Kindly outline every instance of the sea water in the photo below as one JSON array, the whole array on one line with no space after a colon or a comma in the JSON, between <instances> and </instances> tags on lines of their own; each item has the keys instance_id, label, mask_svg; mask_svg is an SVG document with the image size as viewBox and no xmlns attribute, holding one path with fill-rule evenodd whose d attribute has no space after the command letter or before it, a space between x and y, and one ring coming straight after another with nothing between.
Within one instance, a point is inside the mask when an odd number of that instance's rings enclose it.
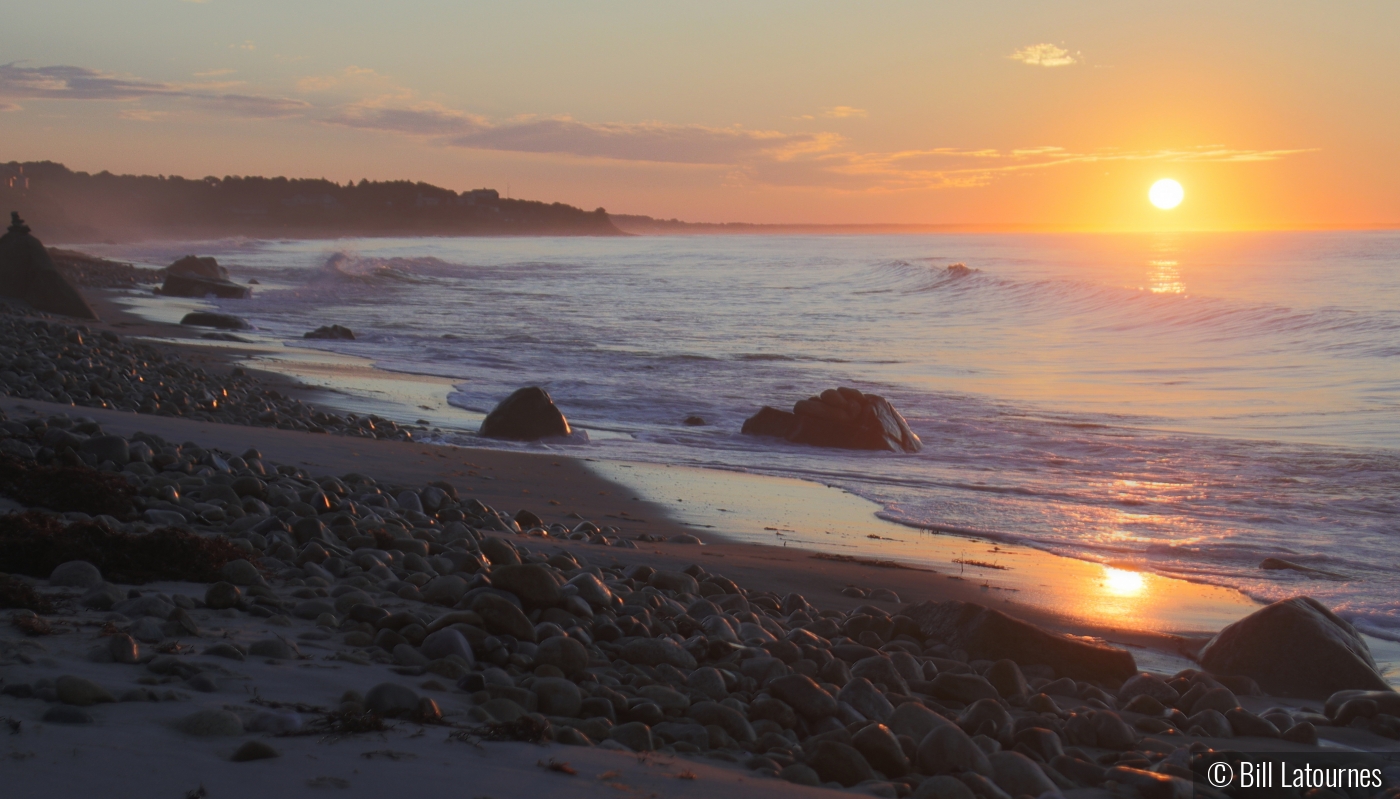
<instances>
[{"instance_id":1,"label":"sea water","mask_svg":"<svg viewBox=\"0 0 1400 799\"><path fill-rule=\"evenodd\" d=\"M808 479L844 488L879 504L886 518L917 528L964 530L1065 555L1236 588L1262 601L1310 593L1374 634L1400 639L1400 234L1393 232L1303 232L1246 234L745 236L589 238L441 238L159 243L108 248L107 253L158 266L188 252L216 256L241 281L258 279L252 300L216 302L273 337L373 359L383 369L451 378L454 406L484 412L521 385L543 385L590 442L565 447L576 456L736 469ZM842 384L886 396L925 443L914 455L816 449L738 434L743 420L765 404L786 408L799 399ZM333 322L354 329L356 341L303 342L304 331ZM1259 568L1271 556L1334 575Z\"/></svg>"}]
</instances>

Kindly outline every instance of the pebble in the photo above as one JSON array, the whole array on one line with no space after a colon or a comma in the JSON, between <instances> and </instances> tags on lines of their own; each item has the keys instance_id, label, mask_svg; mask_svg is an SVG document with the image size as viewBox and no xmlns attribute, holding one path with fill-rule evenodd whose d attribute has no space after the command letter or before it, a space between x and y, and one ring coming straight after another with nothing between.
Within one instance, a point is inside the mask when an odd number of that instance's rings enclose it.
<instances>
[{"instance_id":1,"label":"pebble","mask_svg":"<svg viewBox=\"0 0 1400 799\"><path fill-rule=\"evenodd\" d=\"M621 657L630 663L641 664L654 667L664 664L683 669L693 669L697 667L696 658L671 639L657 638L641 638L629 642L622 648Z\"/></svg>"},{"instance_id":2,"label":"pebble","mask_svg":"<svg viewBox=\"0 0 1400 799\"><path fill-rule=\"evenodd\" d=\"M637 752L653 751L655 747L651 731L647 725L641 722L630 722L613 727L609 732L609 739Z\"/></svg>"},{"instance_id":3,"label":"pebble","mask_svg":"<svg viewBox=\"0 0 1400 799\"><path fill-rule=\"evenodd\" d=\"M243 595L238 586L230 582L221 581L211 585L206 592L204 604L211 609L218 610L238 607L243 599Z\"/></svg>"},{"instance_id":4,"label":"pebble","mask_svg":"<svg viewBox=\"0 0 1400 799\"><path fill-rule=\"evenodd\" d=\"M1039 796L1043 794L1057 792L1057 787L1033 760L1018 752L1003 751L989 755L988 760L992 769L994 782L1013 797L1024 795Z\"/></svg>"},{"instance_id":5,"label":"pebble","mask_svg":"<svg viewBox=\"0 0 1400 799\"><path fill-rule=\"evenodd\" d=\"M974 771L988 776L992 773L990 764L984 752L961 730L951 725L936 727L922 740L917 749L916 762L920 772L930 775L947 774Z\"/></svg>"},{"instance_id":6,"label":"pebble","mask_svg":"<svg viewBox=\"0 0 1400 799\"><path fill-rule=\"evenodd\" d=\"M589 654L587 649L579 640L566 636L553 636L540 642L535 657L536 663L556 667L566 677L572 679L582 675L589 665Z\"/></svg>"},{"instance_id":7,"label":"pebble","mask_svg":"<svg viewBox=\"0 0 1400 799\"><path fill-rule=\"evenodd\" d=\"M250 656L274 659L289 660L298 658L299 654L295 646L289 642L279 638L270 638L252 642L247 649Z\"/></svg>"},{"instance_id":8,"label":"pebble","mask_svg":"<svg viewBox=\"0 0 1400 799\"><path fill-rule=\"evenodd\" d=\"M126 664L134 664L139 662L140 658L139 646L132 636L127 634L115 634L108 639L108 650L114 662Z\"/></svg>"},{"instance_id":9,"label":"pebble","mask_svg":"<svg viewBox=\"0 0 1400 799\"><path fill-rule=\"evenodd\" d=\"M573 717L579 714L582 702L582 696L578 686L572 681L562 678L537 678L531 688L537 698L539 712L546 715Z\"/></svg>"},{"instance_id":10,"label":"pebble","mask_svg":"<svg viewBox=\"0 0 1400 799\"><path fill-rule=\"evenodd\" d=\"M418 706L420 696L412 689L397 683L385 682L372 687L365 695L365 707L369 710L384 716L392 717L413 712Z\"/></svg>"},{"instance_id":11,"label":"pebble","mask_svg":"<svg viewBox=\"0 0 1400 799\"><path fill-rule=\"evenodd\" d=\"M242 735L245 731L241 719L235 714L227 710L211 709L202 709L182 718L175 724L178 730L188 735L199 737L224 737Z\"/></svg>"},{"instance_id":12,"label":"pebble","mask_svg":"<svg viewBox=\"0 0 1400 799\"><path fill-rule=\"evenodd\" d=\"M270 745L262 741L250 740L241 745L229 759L233 762L246 762L280 757L280 753Z\"/></svg>"},{"instance_id":13,"label":"pebble","mask_svg":"<svg viewBox=\"0 0 1400 799\"><path fill-rule=\"evenodd\" d=\"M852 746L834 741L826 740L819 743L809 758L808 763L816 772L823 782L837 782L846 788L875 778L873 770L863 755Z\"/></svg>"},{"instance_id":14,"label":"pebble","mask_svg":"<svg viewBox=\"0 0 1400 799\"><path fill-rule=\"evenodd\" d=\"M214 656L239 661L245 660L245 652L234 645L226 642L219 642L204 649L202 654L209 656Z\"/></svg>"},{"instance_id":15,"label":"pebble","mask_svg":"<svg viewBox=\"0 0 1400 799\"><path fill-rule=\"evenodd\" d=\"M89 706L94 704L115 702L115 698L106 689L87 679L70 675L63 675L54 680L54 688L58 701L69 705L82 706Z\"/></svg>"},{"instance_id":16,"label":"pebble","mask_svg":"<svg viewBox=\"0 0 1400 799\"><path fill-rule=\"evenodd\" d=\"M91 588L101 585L103 581L102 575L96 566L87 561L77 560L63 563L54 568L49 577L49 584L55 586Z\"/></svg>"},{"instance_id":17,"label":"pebble","mask_svg":"<svg viewBox=\"0 0 1400 799\"><path fill-rule=\"evenodd\" d=\"M978 799L965 783L951 776L934 776L926 779L919 784L910 795L910 799Z\"/></svg>"},{"instance_id":18,"label":"pebble","mask_svg":"<svg viewBox=\"0 0 1400 799\"><path fill-rule=\"evenodd\" d=\"M229 562L222 567L220 572L227 582L235 586L249 586L263 583L264 581L260 572L255 565L245 559L240 559Z\"/></svg>"}]
</instances>

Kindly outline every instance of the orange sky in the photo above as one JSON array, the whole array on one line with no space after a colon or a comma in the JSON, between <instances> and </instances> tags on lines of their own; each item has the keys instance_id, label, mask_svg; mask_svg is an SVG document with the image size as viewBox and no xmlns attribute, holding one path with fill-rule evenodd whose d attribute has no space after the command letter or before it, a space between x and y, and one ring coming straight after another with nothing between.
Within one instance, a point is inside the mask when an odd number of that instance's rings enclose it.
<instances>
[{"instance_id":1,"label":"orange sky","mask_svg":"<svg viewBox=\"0 0 1400 799\"><path fill-rule=\"evenodd\" d=\"M79 170L186 175L260 174L349 179L416 179L460 189L491 186L516 196L688 220L809 223L1021 224L1084 229L1235 228L1400 224L1400 58L1395 57L1400 5L1392 0L1335 4L1281 0L1270 3L1001 2L957 3L509 3L211 0L145 0L121 4L51 0L8 10L0 38L0 160L57 160ZM1174 177L1187 188L1186 202L1168 213L1147 204L1146 189L1159 177Z\"/></svg>"}]
</instances>

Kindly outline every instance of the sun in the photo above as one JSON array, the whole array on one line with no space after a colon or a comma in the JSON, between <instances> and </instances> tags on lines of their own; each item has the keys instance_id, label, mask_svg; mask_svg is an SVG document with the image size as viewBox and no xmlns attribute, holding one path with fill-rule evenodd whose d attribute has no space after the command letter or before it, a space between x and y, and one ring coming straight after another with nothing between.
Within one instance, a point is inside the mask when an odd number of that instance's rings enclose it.
<instances>
[{"instance_id":1,"label":"sun","mask_svg":"<svg viewBox=\"0 0 1400 799\"><path fill-rule=\"evenodd\" d=\"M1184 198L1184 190L1181 184L1175 180L1168 178L1164 178L1153 184L1149 191L1149 201L1159 209L1169 210L1178 206Z\"/></svg>"}]
</instances>

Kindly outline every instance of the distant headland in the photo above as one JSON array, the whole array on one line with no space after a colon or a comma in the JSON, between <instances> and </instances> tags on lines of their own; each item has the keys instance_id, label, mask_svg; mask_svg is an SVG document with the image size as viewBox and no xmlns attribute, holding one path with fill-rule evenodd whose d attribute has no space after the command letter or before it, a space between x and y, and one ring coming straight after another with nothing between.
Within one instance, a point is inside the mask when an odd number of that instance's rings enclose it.
<instances>
[{"instance_id":1,"label":"distant headland","mask_svg":"<svg viewBox=\"0 0 1400 799\"><path fill-rule=\"evenodd\" d=\"M56 162L0 163L0 207L16 211L45 231L49 239L72 242L176 237L187 238L235 236L276 237L472 235L557 235L624 236L601 207L592 212L564 204L502 198L494 188L459 192L421 182L393 181L338 184L330 180L251 177L202 178L75 172Z\"/></svg>"}]
</instances>

